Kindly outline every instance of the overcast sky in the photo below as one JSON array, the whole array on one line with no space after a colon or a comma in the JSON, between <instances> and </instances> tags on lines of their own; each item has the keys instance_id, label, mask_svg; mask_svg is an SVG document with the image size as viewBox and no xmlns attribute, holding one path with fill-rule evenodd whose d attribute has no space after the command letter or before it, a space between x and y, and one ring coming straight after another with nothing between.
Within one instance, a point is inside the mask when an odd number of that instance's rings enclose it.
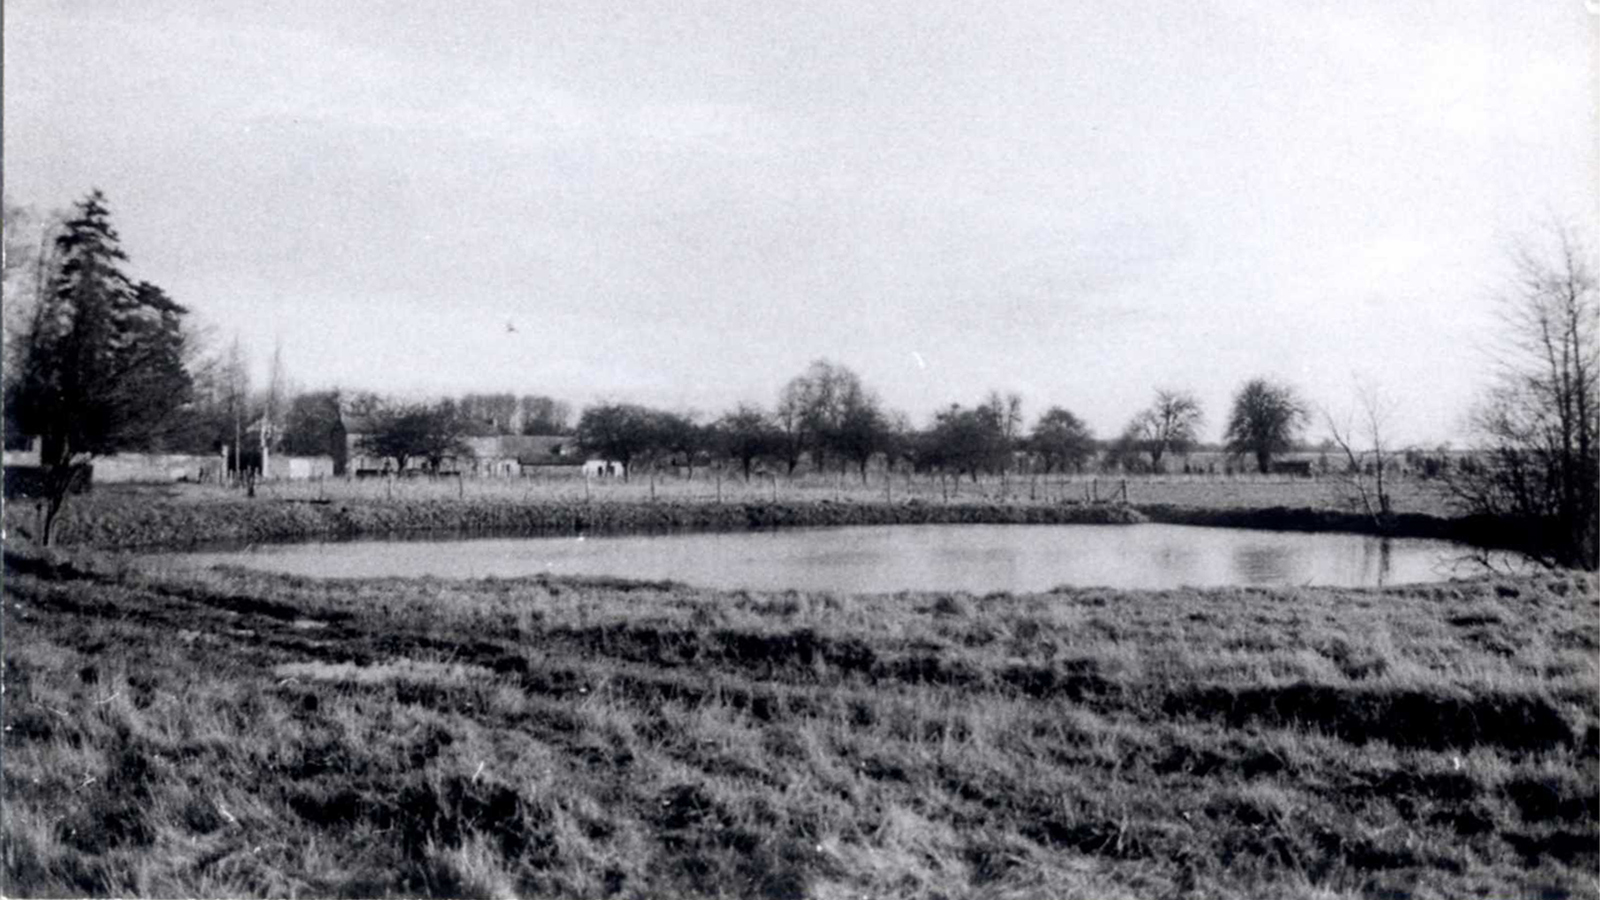
<instances>
[{"instance_id":1,"label":"overcast sky","mask_svg":"<svg viewBox=\"0 0 1600 900\"><path fill-rule=\"evenodd\" d=\"M844 363L917 422L948 402L974 403L990 388L1022 392L1030 415L1063 404L1109 437L1162 385L1195 390L1216 437L1237 384L1260 373L1288 379L1321 404L1348 406L1354 377L1381 385L1400 405L1399 438L1430 443L1452 438L1481 378L1507 246L1553 218L1591 228L1596 218L1600 20L1579 0L1404 2L801 3L126 3L6 1L4 28L4 175L7 200L51 208L104 188L135 276L157 282L226 338L237 332L262 370L276 338L297 383L411 393L503 390L549 393L578 405L610 397L715 414L744 399L770 405L782 384L817 356Z\"/></svg>"}]
</instances>

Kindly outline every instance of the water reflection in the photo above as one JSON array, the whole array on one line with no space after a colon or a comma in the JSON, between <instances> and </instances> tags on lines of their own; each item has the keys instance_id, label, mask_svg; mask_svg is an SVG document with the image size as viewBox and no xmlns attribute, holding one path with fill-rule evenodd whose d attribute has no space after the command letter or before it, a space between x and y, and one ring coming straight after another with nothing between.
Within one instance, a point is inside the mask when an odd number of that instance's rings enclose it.
<instances>
[{"instance_id":1,"label":"water reflection","mask_svg":"<svg viewBox=\"0 0 1600 900\"><path fill-rule=\"evenodd\" d=\"M543 573L675 580L712 587L849 591L962 590L973 592L1046 590L1059 585L1158 588L1193 586L1310 584L1344 586L1374 586L1431 581L1449 576L1465 548L1443 541L1146 524L1130 526L1088 525L1055 526L981 525L885 526L589 538L526 538L314 543L260 547L253 551L175 554L157 558L174 565L201 566L222 563L317 577L439 576L446 577L509 577Z\"/></svg>"},{"instance_id":2,"label":"water reflection","mask_svg":"<svg viewBox=\"0 0 1600 900\"><path fill-rule=\"evenodd\" d=\"M1291 584L1296 552L1294 548L1256 544L1241 544L1233 553L1235 579L1237 583L1251 585Z\"/></svg>"}]
</instances>

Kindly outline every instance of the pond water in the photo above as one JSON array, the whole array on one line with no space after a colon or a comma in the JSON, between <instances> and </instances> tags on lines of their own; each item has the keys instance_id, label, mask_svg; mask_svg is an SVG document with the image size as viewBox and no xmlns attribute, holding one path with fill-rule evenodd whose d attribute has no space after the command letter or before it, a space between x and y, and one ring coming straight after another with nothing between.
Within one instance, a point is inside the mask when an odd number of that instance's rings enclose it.
<instances>
[{"instance_id":1,"label":"pond water","mask_svg":"<svg viewBox=\"0 0 1600 900\"><path fill-rule=\"evenodd\" d=\"M187 567L225 564L313 577L516 577L543 573L679 581L704 587L869 592L908 590L966 591L975 593L1043 591L1060 585L1129 588L1276 585L1380 586L1440 580L1474 572L1464 561L1468 548L1444 541L1331 533L1301 533L1157 524L1130 525L967 525L863 526L748 532L681 533L640 536L365 540L256 546L248 550L162 554L157 562Z\"/></svg>"}]
</instances>

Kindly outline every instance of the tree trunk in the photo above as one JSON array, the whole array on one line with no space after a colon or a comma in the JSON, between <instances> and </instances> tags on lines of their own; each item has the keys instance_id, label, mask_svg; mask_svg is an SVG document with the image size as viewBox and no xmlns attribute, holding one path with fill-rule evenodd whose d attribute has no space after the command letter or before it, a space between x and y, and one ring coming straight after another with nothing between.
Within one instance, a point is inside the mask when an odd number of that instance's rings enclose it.
<instances>
[{"instance_id":1,"label":"tree trunk","mask_svg":"<svg viewBox=\"0 0 1600 900\"><path fill-rule=\"evenodd\" d=\"M46 478L46 488L47 494L45 516L40 538L44 546L54 546L56 537L55 533L60 514L64 509L69 495L78 482L83 469L72 464L70 451L62 453L67 461L53 464Z\"/></svg>"}]
</instances>

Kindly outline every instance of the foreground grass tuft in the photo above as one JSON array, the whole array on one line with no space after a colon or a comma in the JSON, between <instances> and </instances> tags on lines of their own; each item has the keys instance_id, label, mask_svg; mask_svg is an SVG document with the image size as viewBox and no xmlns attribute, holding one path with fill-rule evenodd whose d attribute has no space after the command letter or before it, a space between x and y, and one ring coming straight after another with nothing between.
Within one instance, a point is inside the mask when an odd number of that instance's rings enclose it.
<instances>
[{"instance_id":1,"label":"foreground grass tuft","mask_svg":"<svg viewBox=\"0 0 1600 900\"><path fill-rule=\"evenodd\" d=\"M4 892L10 896L207 896L1316 897L1597 896L1600 836L1600 626L1593 577L1494 579L1378 591L1316 589L1135 592L1064 590L1031 596L759 594L597 580L307 580L244 572L148 573L105 556L55 557L7 552L4 594Z\"/></svg>"}]
</instances>

